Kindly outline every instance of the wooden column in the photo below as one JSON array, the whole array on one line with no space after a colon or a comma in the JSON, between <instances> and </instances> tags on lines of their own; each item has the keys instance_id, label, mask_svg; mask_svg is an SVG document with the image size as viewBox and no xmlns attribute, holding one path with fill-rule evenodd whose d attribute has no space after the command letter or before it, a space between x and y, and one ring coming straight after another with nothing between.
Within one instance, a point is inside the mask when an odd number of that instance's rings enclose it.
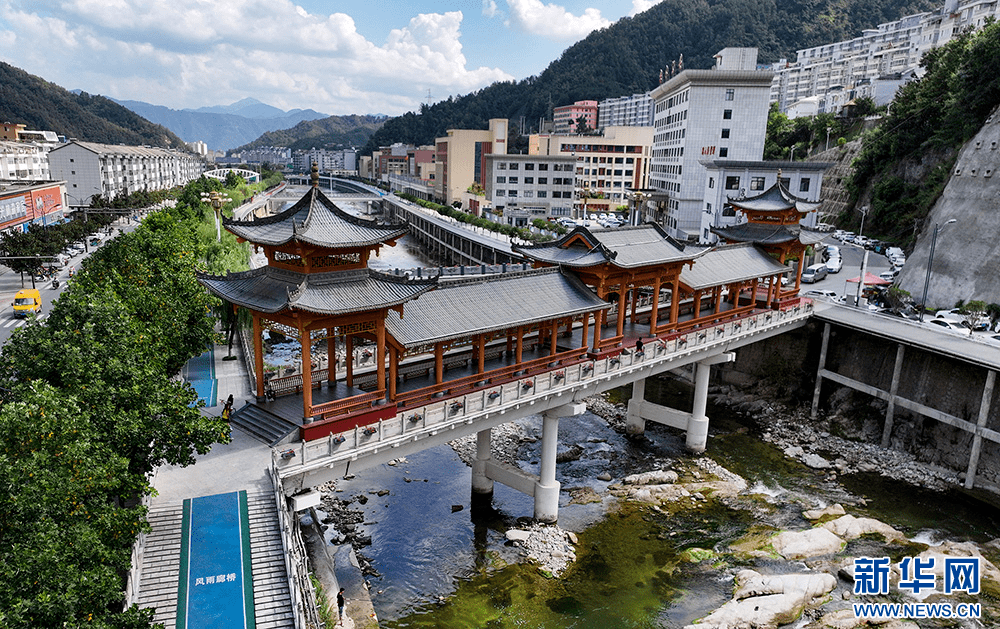
<instances>
[{"instance_id":1,"label":"wooden column","mask_svg":"<svg viewBox=\"0 0 1000 629\"><path fill-rule=\"evenodd\" d=\"M801 275L803 270L804 262L805 252L804 250L800 252L797 267L795 286L795 292L798 292L801 286ZM861 278L862 283L865 278Z\"/></svg>"},{"instance_id":2,"label":"wooden column","mask_svg":"<svg viewBox=\"0 0 1000 629\"><path fill-rule=\"evenodd\" d=\"M623 336L625 316L625 307L626 303L625 300L626 292L624 283L619 286L618 311L617 322L616 336Z\"/></svg>"},{"instance_id":3,"label":"wooden column","mask_svg":"<svg viewBox=\"0 0 1000 629\"><path fill-rule=\"evenodd\" d=\"M700 316L702 290L696 290L694 294L693 307L693 319L697 320Z\"/></svg>"},{"instance_id":4,"label":"wooden column","mask_svg":"<svg viewBox=\"0 0 1000 629\"><path fill-rule=\"evenodd\" d=\"M388 399L391 403L395 400L396 394L396 389L398 374L399 353L395 347L390 346L389 351L390 356L388 388Z\"/></svg>"},{"instance_id":5,"label":"wooden column","mask_svg":"<svg viewBox=\"0 0 1000 629\"><path fill-rule=\"evenodd\" d=\"M302 368L303 404L303 417L309 420L312 416L312 383L311 378L312 374L311 355L311 339L309 330L299 327Z\"/></svg>"},{"instance_id":6,"label":"wooden column","mask_svg":"<svg viewBox=\"0 0 1000 629\"><path fill-rule=\"evenodd\" d=\"M721 312L722 298L722 287L718 286L713 289L714 307L714 314L717 315Z\"/></svg>"},{"instance_id":7,"label":"wooden column","mask_svg":"<svg viewBox=\"0 0 1000 629\"><path fill-rule=\"evenodd\" d=\"M353 336L347 333L345 340L345 352L346 374L346 385L353 388L354 384L353 374L354 362L354 355Z\"/></svg>"},{"instance_id":8,"label":"wooden column","mask_svg":"<svg viewBox=\"0 0 1000 629\"><path fill-rule=\"evenodd\" d=\"M638 293L637 289L634 285L630 292L630 321L634 324L637 306L638 298Z\"/></svg>"},{"instance_id":9,"label":"wooden column","mask_svg":"<svg viewBox=\"0 0 1000 629\"><path fill-rule=\"evenodd\" d=\"M485 372L485 335L481 334L477 336L477 343L476 347L477 353L477 373L481 374Z\"/></svg>"},{"instance_id":10,"label":"wooden column","mask_svg":"<svg viewBox=\"0 0 1000 629\"><path fill-rule=\"evenodd\" d=\"M253 313L252 318L254 342L254 362L256 374L256 394L258 401L263 401L265 397L265 380L263 356L262 329L260 318L256 313Z\"/></svg>"},{"instance_id":11,"label":"wooden column","mask_svg":"<svg viewBox=\"0 0 1000 629\"><path fill-rule=\"evenodd\" d=\"M558 320L553 320L550 337L550 355L555 355L557 352L557 341L559 324Z\"/></svg>"},{"instance_id":12,"label":"wooden column","mask_svg":"<svg viewBox=\"0 0 1000 629\"><path fill-rule=\"evenodd\" d=\"M673 280L671 286L671 298L670 321L672 326L676 329L679 317L679 305L680 301L679 288L679 272Z\"/></svg>"},{"instance_id":13,"label":"wooden column","mask_svg":"<svg viewBox=\"0 0 1000 629\"><path fill-rule=\"evenodd\" d=\"M757 294L760 278L755 278L752 282L751 293L751 297L749 306L751 309L756 307L757 299Z\"/></svg>"},{"instance_id":14,"label":"wooden column","mask_svg":"<svg viewBox=\"0 0 1000 629\"><path fill-rule=\"evenodd\" d=\"M443 344L439 342L434 345L435 369L435 383L440 385L443 381Z\"/></svg>"},{"instance_id":15,"label":"wooden column","mask_svg":"<svg viewBox=\"0 0 1000 629\"><path fill-rule=\"evenodd\" d=\"M589 337L590 313L588 312L583 315L581 330L582 342L581 347L585 348L588 347Z\"/></svg>"},{"instance_id":16,"label":"wooden column","mask_svg":"<svg viewBox=\"0 0 1000 629\"><path fill-rule=\"evenodd\" d=\"M519 365L522 361L523 349L523 341L524 331L522 326L517 327L516 337L515 364Z\"/></svg>"},{"instance_id":17,"label":"wooden column","mask_svg":"<svg viewBox=\"0 0 1000 629\"><path fill-rule=\"evenodd\" d=\"M650 336L657 336L658 309L661 284L661 278L657 277L654 281L651 311L650 328Z\"/></svg>"},{"instance_id":18,"label":"wooden column","mask_svg":"<svg viewBox=\"0 0 1000 629\"><path fill-rule=\"evenodd\" d=\"M326 329L327 339L327 362L328 376L327 378L328 386L335 386L337 374L337 364L335 328L331 327Z\"/></svg>"}]
</instances>

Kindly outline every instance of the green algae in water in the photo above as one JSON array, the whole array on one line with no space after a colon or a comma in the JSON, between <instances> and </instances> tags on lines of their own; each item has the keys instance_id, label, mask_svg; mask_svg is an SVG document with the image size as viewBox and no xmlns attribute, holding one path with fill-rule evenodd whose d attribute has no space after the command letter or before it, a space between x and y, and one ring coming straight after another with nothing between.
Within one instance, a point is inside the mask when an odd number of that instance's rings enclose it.
<instances>
[{"instance_id":1,"label":"green algae in water","mask_svg":"<svg viewBox=\"0 0 1000 629\"><path fill-rule=\"evenodd\" d=\"M425 605L406 617L381 624L385 627L433 627L463 629L470 627L510 628L517 627L563 627L604 629L608 627L644 628L661 627L664 609L684 598L681 614L686 614L686 623L707 613L729 598L732 586L706 573L706 567L683 562L684 550L719 547L741 535L749 524L745 514L710 502L707 506L671 514L629 504L580 534L576 562L558 579L546 579L533 564L510 565L494 572L486 571L459 583L452 597L438 604Z\"/></svg>"}]
</instances>

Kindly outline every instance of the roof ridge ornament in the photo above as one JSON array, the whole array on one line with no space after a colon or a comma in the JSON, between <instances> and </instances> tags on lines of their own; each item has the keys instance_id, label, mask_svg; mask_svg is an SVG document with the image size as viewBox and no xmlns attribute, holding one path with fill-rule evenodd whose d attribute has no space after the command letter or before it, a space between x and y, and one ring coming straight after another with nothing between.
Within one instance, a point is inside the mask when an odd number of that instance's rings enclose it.
<instances>
[{"instance_id":1,"label":"roof ridge ornament","mask_svg":"<svg viewBox=\"0 0 1000 629\"><path fill-rule=\"evenodd\" d=\"M313 188L319 188L319 181L318 162L312 162L310 175L311 183Z\"/></svg>"}]
</instances>

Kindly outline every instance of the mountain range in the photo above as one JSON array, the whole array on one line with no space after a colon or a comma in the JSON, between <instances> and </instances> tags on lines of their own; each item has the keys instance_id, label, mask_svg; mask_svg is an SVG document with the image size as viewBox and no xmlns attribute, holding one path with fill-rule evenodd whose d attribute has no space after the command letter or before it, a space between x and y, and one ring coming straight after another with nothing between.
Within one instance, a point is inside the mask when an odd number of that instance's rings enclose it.
<instances>
[{"instance_id":1,"label":"mountain range","mask_svg":"<svg viewBox=\"0 0 1000 629\"><path fill-rule=\"evenodd\" d=\"M134 100L120 100L116 102L147 119L168 128L187 142L204 141L211 150L223 151L249 143L270 131L290 128L301 122L327 118L327 115L310 109L285 111L251 98L246 98L227 106L216 106L178 110Z\"/></svg>"}]
</instances>

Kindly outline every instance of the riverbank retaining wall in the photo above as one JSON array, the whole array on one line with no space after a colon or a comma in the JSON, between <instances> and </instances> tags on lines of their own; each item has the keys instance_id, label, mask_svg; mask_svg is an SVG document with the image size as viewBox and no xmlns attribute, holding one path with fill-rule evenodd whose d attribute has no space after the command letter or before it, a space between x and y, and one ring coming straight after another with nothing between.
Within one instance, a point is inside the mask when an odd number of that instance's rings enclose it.
<instances>
[{"instance_id":1,"label":"riverbank retaining wall","mask_svg":"<svg viewBox=\"0 0 1000 629\"><path fill-rule=\"evenodd\" d=\"M813 321L807 326L740 349L734 363L719 366L715 371L716 382L754 389L804 405L812 401L822 340L823 323ZM970 363L906 346L896 393L901 397L938 410L976 425L982 403L988 370ZM903 409L895 405L888 447L913 453L921 462L953 470L964 478L973 448L974 434L967 430ZM826 369L885 391L890 391L897 351L896 342L834 325L831 330L826 359ZM827 430L833 434L877 444L881 442L888 402L824 379L820 397L820 420L827 422ZM1000 444L984 439L976 475L976 486L1000 492ZM984 428L1000 432L1000 391L993 395Z\"/></svg>"}]
</instances>

